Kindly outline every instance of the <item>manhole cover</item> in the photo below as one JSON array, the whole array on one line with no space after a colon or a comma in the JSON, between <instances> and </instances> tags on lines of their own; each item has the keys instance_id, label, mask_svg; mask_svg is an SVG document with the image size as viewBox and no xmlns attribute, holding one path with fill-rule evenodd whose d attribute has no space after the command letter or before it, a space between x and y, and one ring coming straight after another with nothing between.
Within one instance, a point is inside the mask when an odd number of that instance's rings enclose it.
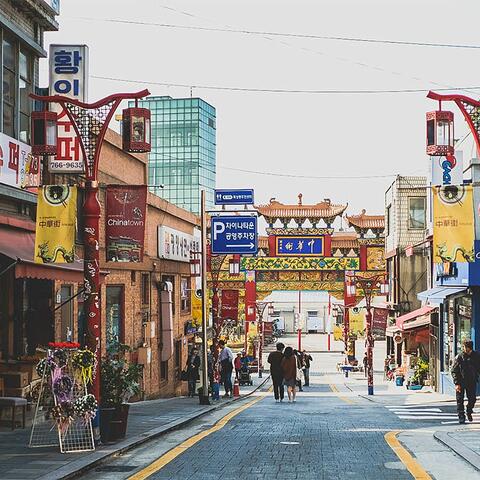
<instances>
[{"instance_id":1,"label":"manhole cover","mask_svg":"<svg viewBox=\"0 0 480 480\"><path fill-rule=\"evenodd\" d=\"M280 442L280 444L287 445L299 445L300 443L301 442L289 441L284 441Z\"/></svg>"},{"instance_id":2,"label":"manhole cover","mask_svg":"<svg viewBox=\"0 0 480 480\"><path fill-rule=\"evenodd\" d=\"M129 472L137 468L137 466L129 465L113 465L111 466L102 466L95 469L95 471L100 472Z\"/></svg>"}]
</instances>

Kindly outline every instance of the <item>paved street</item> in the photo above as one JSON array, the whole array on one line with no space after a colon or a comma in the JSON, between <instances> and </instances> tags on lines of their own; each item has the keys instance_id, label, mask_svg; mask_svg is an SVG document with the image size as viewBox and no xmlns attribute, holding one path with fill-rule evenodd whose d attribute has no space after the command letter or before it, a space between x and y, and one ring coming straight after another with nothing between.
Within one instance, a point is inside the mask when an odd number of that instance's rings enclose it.
<instances>
[{"instance_id":1,"label":"paved street","mask_svg":"<svg viewBox=\"0 0 480 480\"><path fill-rule=\"evenodd\" d=\"M240 405L231 405L197 420L187 428L178 430L119 456L81 477L85 479L179 479L289 479L293 478L316 479L350 478L359 479L393 479L430 478L412 475L407 468L412 465L402 463L384 437L389 432L403 431L399 436L413 456L413 462L418 455L423 461L418 463L432 478L447 479L454 470L462 478L475 478L478 472L448 448L433 438L434 430L453 427L445 424L443 415L450 415L451 408L445 398L439 402L437 394L406 394L404 389L398 389L384 383L380 375L376 376L378 395L373 400L362 396L366 389L363 374L353 374L348 380L336 371L336 364L343 357L338 353L313 353L314 359L310 386L300 393L296 404L276 404L271 393L265 388L255 396L258 401L233 417L221 428L211 431L212 427L226 415L232 414ZM316 335L306 339L305 348L325 339ZM142 470L154 461L153 468ZM411 411L409 415L399 414L405 410ZM415 409L421 412L419 416L413 415ZM429 398L436 402L428 407ZM293 339L286 339L286 343L293 344ZM165 466L157 470L159 462ZM197 441L198 433L203 437Z\"/></svg>"}]
</instances>

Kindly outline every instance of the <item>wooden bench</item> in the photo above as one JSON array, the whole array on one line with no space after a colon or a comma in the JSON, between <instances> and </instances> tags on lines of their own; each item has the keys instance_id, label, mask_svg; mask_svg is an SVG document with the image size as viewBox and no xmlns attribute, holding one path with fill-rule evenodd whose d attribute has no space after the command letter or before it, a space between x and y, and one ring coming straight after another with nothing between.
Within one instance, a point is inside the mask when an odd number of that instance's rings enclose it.
<instances>
[{"instance_id":1,"label":"wooden bench","mask_svg":"<svg viewBox=\"0 0 480 480\"><path fill-rule=\"evenodd\" d=\"M0 397L0 409L6 408L11 408L12 413L11 420L11 430L14 430L15 428L16 411L17 407L22 407L22 428L25 428L26 415L27 401L25 398L13 397Z\"/></svg>"}]
</instances>

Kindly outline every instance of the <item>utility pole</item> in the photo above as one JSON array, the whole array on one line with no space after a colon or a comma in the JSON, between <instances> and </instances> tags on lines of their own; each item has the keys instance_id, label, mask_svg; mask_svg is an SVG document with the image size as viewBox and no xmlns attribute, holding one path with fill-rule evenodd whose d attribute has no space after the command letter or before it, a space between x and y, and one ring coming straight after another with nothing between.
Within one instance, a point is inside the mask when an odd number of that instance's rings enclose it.
<instances>
[{"instance_id":1,"label":"utility pole","mask_svg":"<svg viewBox=\"0 0 480 480\"><path fill-rule=\"evenodd\" d=\"M200 404L205 405L210 405L209 395L208 360L207 328L208 326L208 300L207 277L207 225L205 201L205 192L203 189L201 192L201 267L202 301L202 362L203 366L202 373L202 382L203 388L202 393L199 397Z\"/></svg>"}]
</instances>

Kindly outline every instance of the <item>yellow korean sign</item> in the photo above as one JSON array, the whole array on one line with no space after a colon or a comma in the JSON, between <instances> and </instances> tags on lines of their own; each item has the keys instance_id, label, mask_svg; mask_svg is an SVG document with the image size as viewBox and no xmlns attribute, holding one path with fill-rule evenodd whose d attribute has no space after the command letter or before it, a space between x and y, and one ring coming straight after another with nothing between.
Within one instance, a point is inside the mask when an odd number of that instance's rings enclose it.
<instances>
[{"instance_id":1,"label":"yellow korean sign","mask_svg":"<svg viewBox=\"0 0 480 480\"><path fill-rule=\"evenodd\" d=\"M197 328L201 327L202 323L202 300L200 296L195 289L191 289L191 299L192 317L193 323Z\"/></svg>"},{"instance_id":2,"label":"yellow korean sign","mask_svg":"<svg viewBox=\"0 0 480 480\"><path fill-rule=\"evenodd\" d=\"M434 259L435 263L456 262L474 262L474 239L475 238L473 208L473 190L471 185L463 185L457 186L450 185L433 187L433 239Z\"/></svg>"},{"instance_id":3,"label":"yellow korean sign","mask_svg":"<svg viewBox=\"0 0 480 480\"><path fill-rule=\"evenodd\" d=\"M76 222L77 198L77 187L65 185L42 186L39 192L38 199L36 227L34 263L74 263Z\"/></svg>"},{"instance_id":4,"label":"yellow korean sign","mask_svg":"<svg viewBox=\"0 0 480 480\"><path fill-rule=\"evenodd\" d=\"M363 333L365 329L365 325L366 311L362 308L355 307L349 309L349 330L351 333L359 335Z\"/></svg>"}]
</instances>

